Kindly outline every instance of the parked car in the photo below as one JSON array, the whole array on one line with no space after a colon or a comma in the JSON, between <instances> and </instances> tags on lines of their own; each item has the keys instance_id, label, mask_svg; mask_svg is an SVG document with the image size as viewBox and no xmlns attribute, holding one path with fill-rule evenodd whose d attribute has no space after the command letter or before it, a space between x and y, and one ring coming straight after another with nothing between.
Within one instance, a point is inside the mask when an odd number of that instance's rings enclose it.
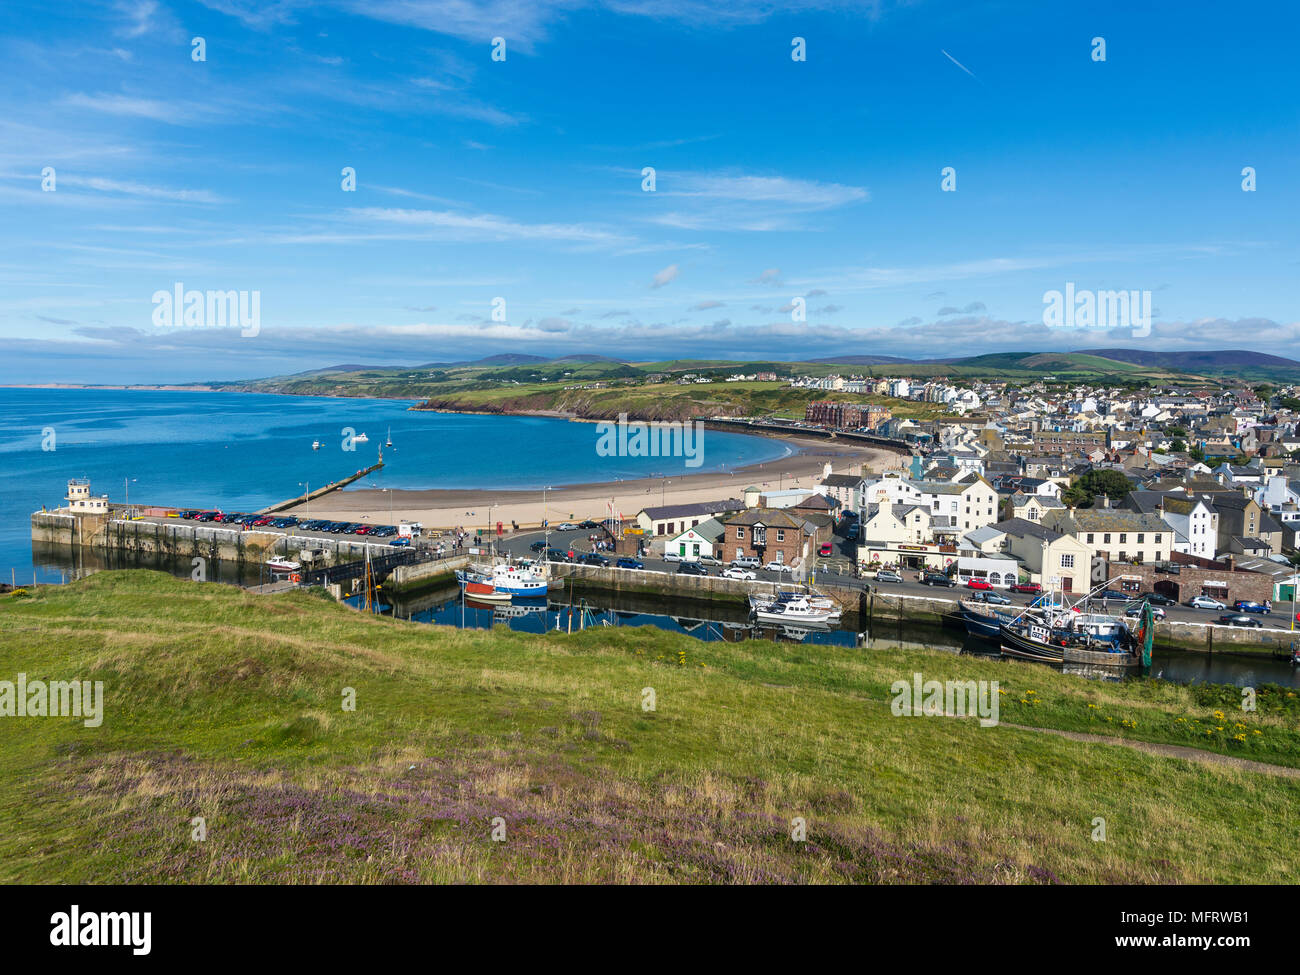
<instances>
[{"instance_id":1,"label":"parked car","mask_svg":"<svg viewBox=\"0 0 1300 975\"><path fill-rule=\"evenodd\" d=\"M590 519L588 519L579 523L577 527L582 530L593 529L600 527L600 523Z\"/></svg>"},{"instance_id":2,"label":"parked car","mask_svg":"<svg viewBox=\"0 0 1300 975\"><path fill-rule=\"evenodd\" d=\"M629 557L620 557L616 563L616 567L625 569L640 570L644 570L644 563L639 560Z\"/></svg>"},{"instance_id":3,"label":"parked car","mask_svg":"<svg viewBox=\"0 0 1300 975\"><path fill-rule=\"evenodd\" d=\"M969 598L973 602L982 602L987 604L1002 605L1010 605L1011 601L1008 597L991 590L974 592Z\"/></svg>"},{"instance_id":4,"label":"parked car","mask_svg":"<svg viewBox=\"0 0 1300 975\"><path fill-rule=\"evenodd\" d=\"M556 530L561 531L568 531L577 530L578 526L571 522L562 522Z\"/></svg>"},{"instance_id":5,"label":"parked car","mask_svg":"<svg viewBox=\"0 0 1300 975\"><path fill-rule=\"evenodd\" d=\"M264 516L252 520L251 525L254 527L264 527L272 524L273 519L268 516Z\"/></svg>"},{"instance_id":6,"label":"parked car","mask_svg":"<svg viewBox=\"0 0 1300 975\"><path fill-rule=\"evenodd\" d=\"M1227 608L1225 603L1205 595L1198 595L1188 601L1188 605L1194 608L1214 610L1223 610Z\"/></svg>"},{"instance_id":7,"label":"parked car","mask_svg":"<svg viewBox=\"0 0 1300 975\"><path fill-rule=\"evenodd\" d=\"M791 566L783 562L774 560L767 563L763 566L767 571L779 573L787 571L793 571Z\"/></svg>"},{"instance_id":8,"label":"parked car","mask_svg":"<svg viewBox=\"0 0 1300 975\"><path fill-rule=\"evenodd\" d=\"M185 510L180 513L179 517L183 519L190 520L196 519L201 512L194 510Z\"/></svg>"},{"instance_id":9,"label":"parked car","mask_svg":"<svg viewBox=\"0 0 1300 975\"><path fill-rule=\"evenodd\" d=\"M683 556L678 552L670 552L666 551L663 556L663 560L666 562L680 562L684 561Z\"/></svg>"},{"instance_id":10,"label":"parked car","mask_svg":"<svg viewBox=\"0 0 1300 975\"><path fill-rule=\"evenodd\" d=\"M901 583L903 580L900 574L892 570L881 569L876 572L875 578L879 582Z\"/></svg>"},{"instance_id":11,"label":"parked car","mask_svg":"<svg viewBox=\"0 0 1300 975\"><path fill-rule=\"evenodd\" d=\"M955 587L955 582L947 575L940 572L924 572L920 580L922 584L929 586L934 586Z\"/></svg>"},{"instance_id":12,"label":"parked car","mask_svg":"<svg viewBox=\"0 0 1300 975\"><path fill-rule=\"evenodd\" d=\"M759 568L761 564L758 558L750 556L741 556L732 560L729 564L732 567L737 567L755 569Z\"/></svg>"},{"instance_id":13,"label":"parked car","mask_svg":"<svg viewBox=\"0 0 1300 975\"><path fill-rule=\"evenodd\" d=\"M1124 616L1136 618L1140 616L1142 612L1142 603L1135 603L1124 610ZM1153 605L1152 609L1154 617L1157 621L1162 621L1166 618L1167 614L1163 608Z\"/></svg>"},{"instance_id":14,"label":"parked car","mask_svg":"<svg viewBox=\"0 0 1300 975\"><path fill-rule=\"evenodd\" d=\"M1111 589L1106 589L1094 594L1091 598L1094 600L1115 600L1125 602L1131 601L1138 597L1133 594Z\"/></svg>"},{"instance_id":15,"label":"parked car","mask_svg":"<svg viewBox=\"0 0 1300 975\"><path fill-rule=\"evenodd\" d=\"M372 532L379 534L383 534L375 529L375 527L367 524L362 524L357 527L354 534L362 535L366 535Z\"/></svg>"},{"instance_id":16,"label":"parked car","mask_svg":"<svg viewBox=\"0 0 1300 975\"><path fill-rule=\"evenodd\" d=\"M1221 615L1218 619L1219 624L1231 626L1252 627L1258 628L1262 626L1261 622L1251 616L1241 613L1226 613Z\"/></svg>"},{"instance_id":17,"label":"parked car","mask_svg":"<svg viewBox=\"0 0 1300 975\"><path fill-rule=\"evenodd\" d=\"M742 580L754 580L758 577L754 571L735 567L729 567L722 571L721 575L726 578Z\"/></svg>"},{"instance_id":18,"label":"parked car","mask_svg":"<svg viewBox=\"0 0 1300 975\"><path fill-rule=\"evenodd\" d=\"M602 567L608 567L610 564L609 560L595 553L587 553L578 558L578 563L581 564Z\"/></svg>"},{"instance_id":19,"label":"parked car","mask_svg":"<svg viewBox=\"0 0 1300 975\"><path fill-rule=\"evenodd\" d=\"M708 576L709 572L705 567L696 562L683 562L679 565L678 574L694 575L699 576Z\"/></svg>"},{"instance_id":20,"label":"parked car","mask_svg":"<svg viewBox=\"0 0 1300 975\"><path fill-rule=\"evenodd\" d=\"M1146 592L1136 598L1143 599L1155 606L1173 606L1177 605L1177 601L1170 597L1160 593L1152 592Z\"/></svg>"},{"instance_id":21,"label":"parked car","mask_svg":"<svg viewBox=\"0 0 1300 975\"><path fill-rule=\"evenodd\" d=\"M966 587L975 590L991 590L992 586L987 580L973 577L966 582Z\"/></svg>"},{"instance_id":22,"label":"parked car","mask_svg":"<svg viewBox=\"0 0 1300 975\"><path fill-rule=\"evenodd\" d=\"M533 542L529 545L529 549L534 552L541 552L548 547L544 540L538 540Z\"/></svg>"},{"instance_id":23,"label":"parked car","mask_svg":"<svg viewBox=\"0 0 1300 975\"><path fill-rule=\"evenodd\" d=\"M411 539L408 537L398 537L400 538L395 538L388 543L390 546L405 547L409 547L411 544Z\"/></svg>"},{"instance_id":24,"label":"parked car","mask_svg":"<svg viewBox=\"0 0 1300 975\"><path fill-rule=\"evenodd\" d=\"M833 555L833 545L829 542L825 542L820 545L818 554L823 557L827 557Z\"/></svg>"},{"instance_id":25,"label":"parked car","mask_svg":"<svg viewBox=\"0 0 1300 975\"><path fill-rule=\"evenodd\" d=\"M549 548L546 552L546 561L568 563L572 561L566 552L562 550L553 548Z\"/></svg>"},{"instance_id":26,"label":"parked car","mask_svg":"<svg viewBox=\"0 0 1300 975\"><path fill-rule=\"evenodd\" d=\"M1233 603L1233 609L1240 613L1257 613L1266 614L1271 613L1271 609L1263 604L1258 602L1247 600L1238 600Z\"/></svg>"},{"instance_id":27,"label":"parked car","mask_svg":"<svg viewBox=\"0 0 1300 975\"><path fill-rule=\"evenodd\" d=\"M1043 592L1041 584L1034 582L1018 582L1009 587L1013 592L1037 595Z\"/></svg>"}]
</instances>

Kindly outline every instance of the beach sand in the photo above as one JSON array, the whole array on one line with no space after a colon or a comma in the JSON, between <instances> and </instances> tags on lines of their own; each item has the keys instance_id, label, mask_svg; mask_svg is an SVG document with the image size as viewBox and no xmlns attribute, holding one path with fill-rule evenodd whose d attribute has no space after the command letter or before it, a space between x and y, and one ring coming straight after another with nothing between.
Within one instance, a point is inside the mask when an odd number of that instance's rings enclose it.
<instances>
[{"instance_id":1,"label":"beach sand","mask_svg":"<svg viewBox=\"0 0 1300 975\"><path fill-rule=\"evenodd\" d=\"M554 525L564 520L603 519L613 513L631 521L644 507L741 498L745 488L752 485L766 491L818 485L829 462L835 473L859 473L864 465L872 471L898 467L909 459L887 450L794 437L777 437L797 451L788 457L726 471L634 480L559 486L544 493L541 489L519 490L394 490L390 492L367 488L348 488L288 510L294 516L393 524L403 520L420 522L427 528L491 528L499 520L508 531L513 520L523 527L537 527L545 516Z\"/></svg>"}]
</instances>

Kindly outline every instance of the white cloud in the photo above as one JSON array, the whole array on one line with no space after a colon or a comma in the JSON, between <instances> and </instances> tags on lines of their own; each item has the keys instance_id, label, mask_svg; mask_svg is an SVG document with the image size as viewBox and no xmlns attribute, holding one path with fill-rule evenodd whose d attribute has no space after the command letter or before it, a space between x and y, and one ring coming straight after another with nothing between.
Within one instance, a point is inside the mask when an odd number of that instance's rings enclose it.
<instances>
[{"instance_id":1,"label":"white cloud","mask_svg":"<svg viewBox=\"0 0 1300 975\"><path fill-rule=\"evenodd\" d=\"M679 273L679 268L677 264L673 264L664 268L655 274L650 287L653 289L658 289L670 283L678 277Z\"/></svg>"}]
</instances>

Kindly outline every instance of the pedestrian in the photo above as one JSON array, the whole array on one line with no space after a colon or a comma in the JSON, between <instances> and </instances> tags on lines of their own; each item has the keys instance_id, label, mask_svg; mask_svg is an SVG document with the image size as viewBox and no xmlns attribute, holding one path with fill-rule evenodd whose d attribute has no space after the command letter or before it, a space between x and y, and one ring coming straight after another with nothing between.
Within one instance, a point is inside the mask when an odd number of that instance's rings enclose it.
<instances>
[{"instance_id":1,"label":"pedestrian","mask_svg":"<svg viewBox=\"0 0 1300 975\"><path fill-rule=\"evenodd\" d=\"M1271 600L1266 599L1264 605L1265 609L1264 610L1266 614L1271 614Z\"/></svg>"}]
</instances>

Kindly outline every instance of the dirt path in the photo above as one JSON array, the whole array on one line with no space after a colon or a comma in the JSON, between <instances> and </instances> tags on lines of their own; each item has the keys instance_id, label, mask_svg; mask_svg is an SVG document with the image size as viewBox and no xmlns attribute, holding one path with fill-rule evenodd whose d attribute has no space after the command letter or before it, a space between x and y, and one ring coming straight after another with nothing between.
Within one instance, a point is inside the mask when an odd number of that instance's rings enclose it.
<instances>
[{"instance_id":1,"label":"dirt path","mask_svg":"<svg viewBox=\"0 0 1300 975\"><path fill-rule=\"evenodd\" d=\"M1140 741L1093 734L1004 723L1000 723L1002 727L1056 735L1076 741L1124 746L1148 753L1168 757L1185 759L1210 764L1217 764L1249 772L1280 774L1287 777L1300 778L1300 768L1281 766L1253 761L1188 747Z\"/></svg>"}]
</instances>

